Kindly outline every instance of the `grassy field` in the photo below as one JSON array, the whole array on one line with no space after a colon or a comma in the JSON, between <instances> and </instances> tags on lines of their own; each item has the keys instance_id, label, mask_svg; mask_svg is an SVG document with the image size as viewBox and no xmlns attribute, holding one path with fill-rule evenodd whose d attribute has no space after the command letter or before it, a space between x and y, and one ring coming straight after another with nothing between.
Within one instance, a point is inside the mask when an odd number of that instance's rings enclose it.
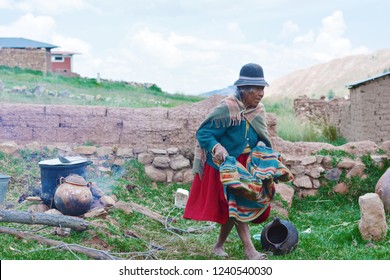
<instances>
[{"instance_id":1,"label":"grassy field","mask_svg":"<svg viewBox=\"0 0 390 280\"><path fill-rule=\"evenodd\" d=\"M145 174L143 166L136 161L132 160L127 162L122 173L113 173L106 177L96 177L94 172L88 172L89 180L97 183L105 192L115 194L121 201L132 201L147 207L151 210L166 217L167 224L159 223L139 213L126 214L120 209L110 209L108 219L87 219L92 225L88 230L80 232L72 231L69 237L60 237L53 234L53 228L36 225L8 224L3 225L36 234L48 238L62 241L69 244L77 244L106 251L115 256L126 259L195 260L220 259L211 253L211 249L218 235L219 227L213 223L189 221L182 218L183 209L174 207L174 193L179 188L190 189L189 184L162 184L154 185ZM343 195L331 191L336 183L324 180L319 195L303 198L295 197L293 204L289 211L289 217L284 217L273 210L267 223L277 216L294 224L300 234L298 246L293 252L280 256L269 254L270 260L390 260L390 235L380 241L372 242L362 239L358 227L360 216L358 197L368 192L374 192L375 184L379 178L390 165L388 160L383 168L376 167L368 156L361 158L368 167L366 171L367 179L356 178L347 179L344 172L339 181L347 182L351 193ZM38 162L43 159L54 157L54 153L22 151L18 157L0 153L0 172L11 175L12 179L7 196L7 204L11 209L26 210L31 202L18 202L22 194L29 194L32 189L39 187L39 171ZM34 241L28 241L3 233L0 237L0 259L5 260L48 260L57 259L64 260L89 259L85 255L67 250L60 250L52 246L42 245ZM229 237L225 249L233 260L246 259L237 233L233 232ZM251 235L260 234L264 226L252 224ZM343 155L332 154L336 162ZM257 250L262 250L260 243L255 240ZM185 233L189 230L197 229L196 233ZM321 152L327 155L327 150Z\"/></svg>"},{"instance_id":2,"label":"grassy field","mask_svg":"<svg viewBox=\"0 0 390 280\"><path fill-rule=\"evenodd\" d=\"M3 90L0 89L0 98L1 102L19 103L83 105L90 105L116 107L149 108L147 107L173 107L185 104L189 104L204 99L198 96L188 96L180 94L171 94L163 92L157 85L148 88L144 87L135 86L123 81L116 81L102 80L98 83L96 79L77 77L66 77L49 73L44 76L41 71L25 70L0 66L0 80L3 84Z\"/></svg>"}]
</instances>

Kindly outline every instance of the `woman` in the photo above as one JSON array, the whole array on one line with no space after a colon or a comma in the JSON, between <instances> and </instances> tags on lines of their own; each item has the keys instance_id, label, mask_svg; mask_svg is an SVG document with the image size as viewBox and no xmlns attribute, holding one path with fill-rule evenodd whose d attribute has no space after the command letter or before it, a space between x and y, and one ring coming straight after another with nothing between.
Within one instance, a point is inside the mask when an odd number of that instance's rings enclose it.
<instances>
[{"instance_id":1,"label":"woman","mask_svg":"<svg viewBox=\"0 0 390 280\"><path fill-rule=\"evenodd\" d=\"M224 244L231 230L235 226L244 248L247 259L266 259L266 255L258 252L255 248L251 240L248 223L239 221L233 218L229 218L228 203L225 197L217 162L223 162L228 155L235 157L244 167L250 151L258 145L264 145L271 148L271 144L266 127L264 106L260 102L264 95L264 87L269 85L264 79L262 66L250 62L241 68L239 78L234 84L237 88L236 95L225 98L209 115L202 123L196 133L198 144L195 150L195 157L193 170L196 174L191 189L188 202L184 214L184 218L203 221L213 221L221 224L220 234L213 250L214 254L221 257L229 256L224 250ZM252 222L262 223L268 218L270 210L269 206Z\"/></svg>"}]
</instances>

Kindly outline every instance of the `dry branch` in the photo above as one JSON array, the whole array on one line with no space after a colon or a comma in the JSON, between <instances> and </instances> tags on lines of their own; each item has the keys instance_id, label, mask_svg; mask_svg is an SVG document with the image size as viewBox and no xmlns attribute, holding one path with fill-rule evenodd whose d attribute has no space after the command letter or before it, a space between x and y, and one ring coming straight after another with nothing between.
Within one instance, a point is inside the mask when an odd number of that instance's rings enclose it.
<instances>
[{"instance_id":1,"label":"dry branch","mask_svg":"<svg viewBox=\"0 0 390 280\"><path fill-rule=\"evenodd\" d=\"M120 259L115 257L104 251L99 250L92 248L85 247L77 244L69 244L59 241L46 238L40 236L10 228L4 227L0 227L0 233L6 234L10 234L22 239L33 240L45 245L54 246L59 249L68 250L72 252L81 253L91 258L99 260L109 260Z\"/></svg>"},{"instance_id":2,"label":"dry branch","mask_svg":"<svg viewBox=\"0 0 390 280\"><path fill-rule=\"evenodd\" d=\"M133 202L129 202L130 207L135 211L140 213L150 218L159 222L164 225L166 224L166 218L161 215L158 213L154 212L149 209L145 207L140 205ZM172 222L172 220L169 221Z\"/></svg>"},{"instance_id":3,"label":"dry branch","mask_svg":"<svg viewBox=\"0 0 390 280\"><path fill-rule=\"evenodd\" d=\"M56 215L44 213L32 213L20 211L10 210L0 210L0 222L10 222L26 224L36 224L71 228L77 231L82 231L88 229L88 222L82 219L75 217L60 215Z\"/></svg>"}]
</instances>

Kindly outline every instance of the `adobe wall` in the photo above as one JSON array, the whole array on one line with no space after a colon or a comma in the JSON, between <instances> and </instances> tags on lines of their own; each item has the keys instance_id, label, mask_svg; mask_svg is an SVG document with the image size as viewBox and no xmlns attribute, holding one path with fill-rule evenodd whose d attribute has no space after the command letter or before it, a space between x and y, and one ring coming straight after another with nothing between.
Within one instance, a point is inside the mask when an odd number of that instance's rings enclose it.
<instances>
[{"instance_id":1,"label":"adobe wall","mask_svg":"<svg viewBox=\"0 0 390 280\"><path fill-rule=\"evenodd\" d=\"M390 139L390 76L388 75L363 84L358 87L350 89L350 96L348 100L341 98L336 98L330 101L319 99L310 99L306 96L298 98L294 100L294 110L297 117L316 123L327 120L338 128L342 136L349 142L369 140L379 144Z\"/></svg>"},{"instance_id":2,"label":"adobe wall","mask_svg":"<svg viewBox=\"0 0 390 280\"><path fill-rule=\"evenodd\" d=\"M294 110L296 116L305 120L310 121L316 123L328 121L330 123L341 129L342 123L345 117L344 111L350 105L351 101L344 98L335 98L329 101L322 99L310 99L306 96L301 96L294 100Z\"/></svg>"},{"instance_id":3,"label":"adobe wall","mask_svg":"<svg viewBox=\"0 0 390 280\"><path fill-rule=\"evenodd\" d=\"M350 119L346 121L341 128L341 132L349 141L370 140L379 143L390 139L390 76L388 75L366 84L364 84L350 90L350 95L351 105L345 113L350 116Z\"/></svg>"},{"instance_id":4,"label":"adobe wall","mask_svg":"<svg viewBox=\"0 0 390 280\"><path fill-rule=\"evenodd\" d=\"M90 106L33 105L12 104L0 103L0 141L13 141L25 143L36 141L42 143L72 143L76 144L91 143L98 145L118 144L124 146L156 148L166 149L170 147L179 147L184 154L192 154L195 142L195 132L202 120L223 97L215 95L206 100L190 105L168 109L164 108L146 108L139 109ZM271 135L276 138L276 117L270 113L267 117L268 128Z\"/></svg>"},{"instance_id":5,"label":"adobe wall","mask_svg":"<svg viewBox=\"0 0 390 280\"><path fill-rule=\"evenodd\" d=\"M4 65L10 67L15 67L24 68L42 71L42 73L47 73L50 69L51 57L50 53L44 49L0 49L0 65Z\"/></svg>"}]
</instances>

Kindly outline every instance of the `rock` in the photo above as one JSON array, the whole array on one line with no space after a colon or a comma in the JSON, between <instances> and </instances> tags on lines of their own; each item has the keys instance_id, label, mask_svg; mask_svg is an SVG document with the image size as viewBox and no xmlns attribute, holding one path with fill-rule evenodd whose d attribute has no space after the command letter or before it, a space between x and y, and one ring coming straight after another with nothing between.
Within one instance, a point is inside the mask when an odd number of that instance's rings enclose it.
<instances>
[{"instance_id":1,"label":"rock","mask_svg":"<svg viewBox=\"0 0 390 280\"><path fill-rule=\"evenodd\" d=\"M17 142L11 141L9 142L0 143L0 152L2 152L6 154L13 154L17 152L19 150Z\"/></svg>"},{"instance_id":2,"label":"rock","mask_svg":"<svg viewBox=\"0 0 390 280\"><path fill-rule=\"evenodd\" d=\"M161 169L168 168L170 165L170 158L165 156L158 156L156 157L155 157L152 163L154 167L159 168L163 168Z\"/></svg>"},{"instance_id":3,"label":"rock","mask_svg":"<svg viewBox=\"0 0 390 280\"><path fill-rule=\"evenodd\" d=\"M155 155L167 155L167 151L163 149L149 149L148 151L151 153Z\"/></svg>"},{"instance_id":4,"label":"rock","mask_svg":"<svg viewBox=\"0 0 390 280\"><path fill-rule=\"evenodd\" d=\"M150 166L145 167L145 173L155 182L166 182L167 178L167 174L166 174L165 170L160 169L153 167L155 166L150 165Z\"/></svg>"},{"instance_id":5,"label":"rock","mask_svg":"<svg viewBox=\"0 0 390 280\"><path fill-rule=\"evenodd\" d=\"M58 210L53 208L54 209L50 209L44 212L45 213L53 215L63 215L63 213Z\"/></svg>"},{"instance_id":6,"label":"rock","mask_svg":"<svg viewBox=\"0 0 390 280\"><path fill-rule=\"evenodd\" d=\"M301 163L301 164L305 166L308 165L312 164L317 162L317 158L314 156L309 156L302 158Z\"/></svg>"},{"instance_id":7,"label":"rock","mask_svg":"<svg viewBox=\"0 0 390 280\"><path fill-rule=\"evenodd\" d=\"M304 188L309 189L313 187L312 183L309 177L305 175L297 177L293 180L293 183L295 186Z\"/></svg>"},{"instance_id":8,"label":"rock","mask_svg":"<svg viewBox=\"0 0 390 280\"><path fill-rule=\"evenodd\" d=\"M113 153L113 147L105 146L104 147L100 147L96 149L96 152L98 157L102 157L110 155Z\"/></svg>"},{"instance_id":9,"label":"rock","mask_svg":"<svg viewBox=\"0 0 390 280\"><path fill-rule=\"evenodd\" d=\"M386 155L390 156L390 139L389 141L385 141L381 144L380 149L384 151L386 154Z\"/></svg>"},{"instance_id":10,"label":"rock","mask_svg":"<svg viewBox=\"0 0 390 280\"><path fill-rule=\"evenodd\" d=\"M117 156L120 157L124 157L126 158L133 157L133 149L131 148L118 148L117 152L116 153Z\"/></svg>"},{"instance_id":11,"label":"rock","mask_svg":"<svg viewBox=\"0 0 390 280\"><path fill-rule=\"evenodd\" d=\"M170 147L172 148L168 148L167 151L169 155L175 155L179 153L179 149L175 147Z\"/></svg>"},{"instance_id":12,"label":"rock","mask_svg":"<svg viewBox=\"0 0 390 280\"><path fill-rule=\"evenodd\" d=\"M384 205L385 211L390 213L390 168L388 168L385 173L381 176L376 185L375 189L375 193L378 194Z\"/></svg>"},{"instance_id":13,"label":"rock","mask_svg":"<svg viewBox=\"0 0 390 280\"><path fill-rule=\"evenodd\" d=\"M320 155L316 155L316 162L319 164L321 164L324 158L324 156Z\"/></svg>"},{"instance_id":14,"label":"rock","mask_svg":"<svg viewBox=\"0 0 390 280\"><path fill-rule=\"evenodd\" d=\"M359 197L359 202L361 218L359 222L359 230L364 240L379 240L386 237L387 231L387 227L384 208L382 201L376 193L368 193L364 195Z\"/></svg>"},{"instance_id":15,"label":"rock","mask_svg":"<svg viewBox=\"0 0 390 280\"><path fill-rule=\"evenodd\" d=\"M302 165L293 165L290 169L292 173L292 174L296 175L303 174L305 171L305 167Z\"/></svg>"},{"instance_id":16,"label":"rock","mask_svg":"<svg viewBox=\"0 0 390 280\"><path fill-rule=\"evenodd\" d=\"M329 180L334 181L338 181L341 175L341 170L338 168L334 168L330 170L325 172L325 173L324 177Z\"/></svg>"},{"instance_id":17,"label":"rock","mask_svg":"<svg viewBox=\"0 0 390 280\"><path fill-rule=\"evenodd\" d=\"M325 156L322 161L323 167L326 169L331 169L333 167L332 164L332 158L329 156Z\"/></svg>"},{"instance_id":18,"label":"rock","mask_svg":"<svg viewBox=\"0 0 390 280\"><path fill-rule=\"evenodd\" d=\"M183 178L182 182L185 183L190 183L192 182L194 178L194 174L191 169L188 169L184 171Z\"/></svg>"},{"instance_id":19,"label":"rock","mask_svg":"<svg viewBox=\"0 0 390 280\"><path fill-rule=\"evenodd\" d=\"M349 178L356 176L362 177L362 176L364 173L365 165L362 163L358 163L347 173L346 177Z\"/></svg>"},{"instance_id":20,"label":"rock","mask_svg":"<svg viewBox=\"0 0 390 280\"><path fill-rule=\"evenodd\" d=\"M341 169L350 169L354 167L355 165L355 161L354 161L350 159L344 159L338 163L337 167Z\"/></svg>"},{"instance_id":21,"label":"rock","mask_svg":"<svg viewBox=\"0 0 390 280\"><path fill-rule=\"evenodd\" d=\"M138 156L138 161L143 164L146 165L148 165L152 163L154 158L154 155L149 153L140 153Z\"/></svg>"},{"instance_id":22,"label":"rock","mask_svg":"<svg viewBox=\"0 0 390 280\"><path fill-rule=\"evenodd\" d=\"M344 194L348 193L349 189L349 188L346 183L343 182L338 184L333 188L333 191L340 194Z\"/></svg>"},{"instance_id":23,"label":"rock","mask_svg":"<svg viewBox=\"0 0 390 280\"><path fill-rule=\"evenodd\" d=\"M39 204L34 204L28 207L28 211L34 213L43 213L49 210L49 207L45 204L41 203Z\"/></svg>"},{"instance_id":24,"label":"rock","mask_svg":"<svg viewBox=\"0 0 390 280\"><path fill-rule=\"evenodd\" d=\"M179 155L172 159L170 163L170 167L174 170L177 170L190 167L190 161L188 159L181 155Z\"/></svg>"},{"instance_id":25,"label":"rock","mask_svg":"<svg viewBox=\"0 0 390 280\"><path fill-rule=\"evenodd\" d=\"M325 169L323 167L319 166L315 167L312 167L306 170L305 169L305 174L311 177L312 178L316 179L320 178L321 174L321 173L325 172Z\"/></svg>"},{"instance_id":26,"label":"rock","mask_svg":"<svg viewBox=\"0 0 390 280\"><path fill-rule=\"evenodd\" d=\"M384 167L384 164L387 158L387 156L385 155L371 155L371 158L375 166L376 166L381 169Z\"/></svg>"},{"instance_id":27,"label":"rock","mask_svg":"<svg viewBox=\"0 0 390 280\"><path fill-rule=\"evenodd\" d=\"M180 172L175 173L172 180L174 181L172 182L182 182L183 180L184 175L182 171L178 171Z\"/></svg>"},{"instance_id":28,"label":"rock","mask_svg":"<svg viewBox=\"0 0 390 280\"><path fill-rule=\"evenodd\" d=\"M294 191L293 187L283 183L277 183L279 184L275 184L275 189L276 193L279 193L282 199L283 200L287 202L288 207L291 207L292 205L294 194L295 191Z\"/></svg>"},{"instance_id":29,"label":"rock","mask_svg":"<svg viewBox=\"0 0 390 280\"><path fill-rule=\"evenodd\" d=\"M167 169L166 171L167 177L167 181L165 182L171 183L173 181L174 171L169 169Z\"/></svg>"}]
</instances>

